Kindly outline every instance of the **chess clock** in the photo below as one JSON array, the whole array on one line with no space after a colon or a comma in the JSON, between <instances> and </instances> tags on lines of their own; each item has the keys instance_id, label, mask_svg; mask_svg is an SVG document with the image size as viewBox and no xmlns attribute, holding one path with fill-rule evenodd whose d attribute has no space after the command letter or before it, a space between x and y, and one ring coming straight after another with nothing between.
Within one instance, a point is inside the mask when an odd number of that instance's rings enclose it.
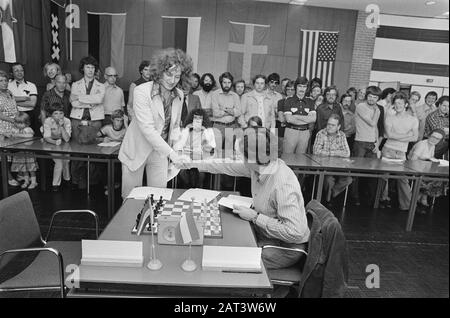
<instances>
[{"instance_id":1,"label":"chess clock","mask_svg":"<svg viewBox=\"0 0 450 318\"><path fill-rule=\"evenodd\" d=\"M181 235L181 233L177 234L177 227L180 220L180 217L166 216L160 215L158 218L158 228L157 232L158 244L167 245L189 245L187 244L183 244L181 236L177 239L177 235ZM203 226L203 222L196 220L196 225L198 229L200 236L198 240L192 242L192 245L203 245L203 236L204 238L203 231L204 233Z\"/></svg>"}]
</instances>

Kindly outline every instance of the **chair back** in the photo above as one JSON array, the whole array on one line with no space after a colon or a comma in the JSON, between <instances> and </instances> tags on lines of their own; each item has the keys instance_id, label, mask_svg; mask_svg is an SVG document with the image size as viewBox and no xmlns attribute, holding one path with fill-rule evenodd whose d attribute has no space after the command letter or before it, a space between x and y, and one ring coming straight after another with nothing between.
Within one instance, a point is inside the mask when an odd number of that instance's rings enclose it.
<instances>
[{"instance_id":1,"label":"chair back","mask_svg":"<svg viewBox=\"0 0 450 318\"><path fill-rule=\"evenodd\" d=\"M36 217L31 200L28 193L24 191L15 194L0 201L0 254L7 250L25 248L29 247L40 239L42 240L41 233ZM9 254L0 259L0 271L12 258Z\"/></svg>"}]
</instances>

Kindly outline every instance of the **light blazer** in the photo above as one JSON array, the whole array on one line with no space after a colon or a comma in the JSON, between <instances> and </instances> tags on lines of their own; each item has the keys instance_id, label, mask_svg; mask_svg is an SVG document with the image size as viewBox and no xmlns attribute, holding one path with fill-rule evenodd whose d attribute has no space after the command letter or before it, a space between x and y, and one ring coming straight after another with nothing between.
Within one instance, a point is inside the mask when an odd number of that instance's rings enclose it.
<instances>
[{"instance_id":1,"label":"light blazer","mask_svg":"<svg viewBox=\"0 0 450 318\"><path fill-rule=\"evenodd\" d=\"M89 95L86 94L86 88L84 78L73 83L71 89L71 93L72 109L70 117L76 119L81 119L85 108L89 109L91 120L104 120L104 111L103 102L105 94L105 85L101 83L94 79L93 86ZM78 97L78 100L72 101L75 96Z\"/></svg>"},{"instance_id":2,"label":"light blazer","mask_svg":"<svg viewBox=\"0 0 450 318\"><path fill-rule=\"evenodd\" d=\"M258 104L256 96L256 91L254 90L250 92L245 94L241 98L241 115L238 120L241 126L246 126L250 118L258 115ZM265 122L263 123L264 127L270 129L275 127L275 123L277 104L277 100L268 95L265 91L263 103L265 116Z\"/></svg>"},{"instance_id":3,"label":"light blazer","mask_svg":"<svg viewBox=\"0 0 450 318\"><path fill-rule=\"evenodd\" d=\"M180 129L181 115L183 100L183 95L182 91L176 88L178 97L175 97L172 103L172 111L169 135L169 145L161 136L165 121L164 106L159 94L152 96L154 82L152 81L139 85L134 89L133 100L133 107L135 115L126 133L119 152L119 160L128 167L131 171L135 171L144 164L150 154L155 151L167 157L172 150L171 144L179 139L180 135Z\"/></svg>"}]
</instances>

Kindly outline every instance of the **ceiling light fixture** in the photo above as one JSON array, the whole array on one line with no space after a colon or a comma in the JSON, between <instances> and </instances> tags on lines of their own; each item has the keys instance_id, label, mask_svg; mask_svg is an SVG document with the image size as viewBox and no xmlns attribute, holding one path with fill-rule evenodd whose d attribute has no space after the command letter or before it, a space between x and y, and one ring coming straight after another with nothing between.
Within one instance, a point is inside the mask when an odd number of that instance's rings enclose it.
<instances>
[{"instance_id":1,"label":"ceiling light fixture","mask_svg":"<svg viewBox=\"0 0 450 318\"><path fill-rule=\"evenodd\" d=\"M432 5L436 4L438 2L434 1L428 1L424 3L426 4L425 5L429 6Z\"/></svg>"}]
</instances>

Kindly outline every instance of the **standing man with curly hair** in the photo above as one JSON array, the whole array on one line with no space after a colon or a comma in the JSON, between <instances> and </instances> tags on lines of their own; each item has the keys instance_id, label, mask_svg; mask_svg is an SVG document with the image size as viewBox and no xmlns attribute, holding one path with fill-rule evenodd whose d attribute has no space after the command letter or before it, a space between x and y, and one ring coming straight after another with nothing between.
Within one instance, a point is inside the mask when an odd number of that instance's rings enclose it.
<instances>
[{"instance_id":1,"label":"standing man with curly hair","mask_svg":"<svg viewBox=\"0 0 450 318\"><path fill-rule=\"evenodd\" d=\"M179 49L170 48L158 52L152 58L150 65L151 76L153 80L138 86L134 89L133 106L135 116L128 129L119 152L119 159L122 163L122 197L126 198L133 188L142 185L142 179L145 168L147 177L147 186L166 188L167 183L168 171L168 159L174 162L179 162L181 157L172 149L172 145L180 135L180 126L183 101L183 92L176 87L182 77L189 76L192 71L192 59Z\"/></svg>"}]
</instances>

